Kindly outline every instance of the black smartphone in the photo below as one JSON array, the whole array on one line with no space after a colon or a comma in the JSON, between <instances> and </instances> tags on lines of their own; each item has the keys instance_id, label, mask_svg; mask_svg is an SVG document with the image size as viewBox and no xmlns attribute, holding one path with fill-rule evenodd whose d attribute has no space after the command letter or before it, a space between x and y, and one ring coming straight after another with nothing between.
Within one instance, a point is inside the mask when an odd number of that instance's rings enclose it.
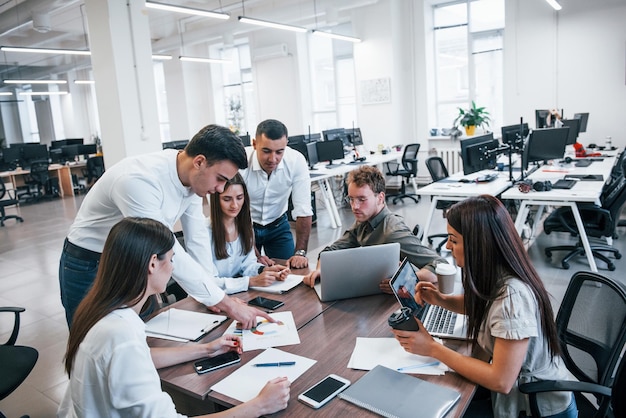
<instances>
[{"instance_id":1,"label":"black smartphone","mask_svg":"<svg viewBox=\"0 0 626 418\"><path fill-rule=\"evenodd\" d=\"M200 374L206 373L220 368L240 362L240 357L238 353L233 351L230 351L211 358L207 358L199 360L194 363L194 367L197 373Z\"/></svg>"},{"instance_id":2,"label":"black smartphone","mask_svg":"<svg viewBox=\"0 0 626 418\"><path fill-rule=\"evenodd\" d=\"M257 296L249 301L248 304L269 310L275 310L280 307L284 305L284 302L280 301L259 296Z\"/></svg>"}]
</instances>

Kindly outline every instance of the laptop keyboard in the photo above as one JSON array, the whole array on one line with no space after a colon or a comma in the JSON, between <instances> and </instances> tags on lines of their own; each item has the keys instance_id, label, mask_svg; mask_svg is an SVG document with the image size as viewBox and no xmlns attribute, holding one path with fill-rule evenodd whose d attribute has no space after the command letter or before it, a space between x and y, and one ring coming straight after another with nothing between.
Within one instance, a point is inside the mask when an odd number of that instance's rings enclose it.
<instances>
[{"instance_id":1,"label":"laptop keyboard","mask_svg":"<svg viewBox=\"0 0 626 418\"><path fill-rule=\"evenodd\" d=\"M427 322L424 324L427 330L431 333L447 334L452 335L457 317L453 312L436 305L430 305L430 315Z\"/></svg>"}]
</instances>

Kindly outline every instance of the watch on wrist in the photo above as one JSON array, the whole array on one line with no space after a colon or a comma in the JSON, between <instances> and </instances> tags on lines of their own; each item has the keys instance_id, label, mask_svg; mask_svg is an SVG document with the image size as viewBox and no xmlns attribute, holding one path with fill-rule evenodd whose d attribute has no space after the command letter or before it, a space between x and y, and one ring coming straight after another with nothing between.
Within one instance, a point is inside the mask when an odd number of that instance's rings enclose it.
<instances>
[{"instance_id":1,"label":"watch on wrist","mask_svg":"<svg viewBox=\"0 0 626 418\"><path fill-rule=\"evenodd\" d=\"M301 250L303 249L295 251L294 255L297 256L307 257L306 256L306 250Z\"/></svg>"}]
</instances>

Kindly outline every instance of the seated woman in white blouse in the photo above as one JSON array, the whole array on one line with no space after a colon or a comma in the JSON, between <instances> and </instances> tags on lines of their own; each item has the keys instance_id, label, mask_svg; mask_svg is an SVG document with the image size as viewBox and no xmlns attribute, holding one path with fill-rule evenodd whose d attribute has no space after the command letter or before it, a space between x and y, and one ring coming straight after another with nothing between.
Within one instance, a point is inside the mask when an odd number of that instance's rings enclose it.
<instances>
[{"instance_id":1,"label":"seated woman in white blouse","mask_svg":"<svg viewBox=\"0 0 626 418\"><path fill-rule=\"evenodd\" d=\"M97 275L93 286L77 308L70 331L64 367L70 378L67 390L57 413L57 417L180 417L170 396L162 391L160 379L156 369L190 361L202 357L212 357L228 351L242 352L241 339L230 334L209 343L199 344L190 343L173 347L150 348L146 343L145 325L139 316L139 311L149 297L164 291L173 270L172 258L175 239L170 230L159 222L151 219L130 217L122 220L112 228L105 243ZM257 396L248 402L211 416L216 417L256 417L273 413L286 408L289 398L289 382L285 376L269 381Z\"/></svg>"},{"instance_id":2,"label":"seated woman in white blouse","mask_svg":"<svg viewBox=\"0 0 626 418\"><path fill-rule=\"evenodd\" d=\"M251 218L249 197L245 183L238 173L234 178L228 181L222 193L215 193L210 196L210 217L207 221L213 254L213 261L218 271L217 284L229 294L245 291L252 286L268 286L278 280L285 280L290 271L288 267L281 265L265 266L258 262L254 249L254 235Z\"/></svg>"}]
</instances>

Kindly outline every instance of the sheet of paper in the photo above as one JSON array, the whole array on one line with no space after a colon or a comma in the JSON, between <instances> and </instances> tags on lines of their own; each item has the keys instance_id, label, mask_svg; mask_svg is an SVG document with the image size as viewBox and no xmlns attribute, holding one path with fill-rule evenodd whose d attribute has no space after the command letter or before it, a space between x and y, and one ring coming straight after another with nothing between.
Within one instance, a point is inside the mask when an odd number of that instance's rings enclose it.
<instances>
[{"instance_id":1,"label":"sheet of paper","mask_svg":"<svg viewBox=\"0 0 626 418\"><path fill-rule=\"evenodd\" d=\"M207 333L218 326L228 318L223 315L219 315L183 310L175 308L171 308L163 312L151 319L146 323L146 331L153 335L158 334L190 340L192 341Z\"/></svg>"},{"instance_id":2,"label":"sheet of paper","mask_svg":"<svg viewBox=\"0 0 626 418\"><path fill-rule=\"evenodd\" d=\"M300 344L300 339L291 310L290 311L276 312L269 315L278 322L272 323L261 317L257 317L257 325L249 330L242 330L238 322L233 321L225 332L225 334L233 334L242 337L243 351L248 351L273 347Z\"/></svg>"},{"instance_id":3,"label":"sheet of paper","mask_svg":"<svg viewBox=\"0 0 626 418\"><path fill-rule=\"evenodd\" d=\"M371 370L377 365L381 365L404 373L438 375L443 375L449 368L431 357L417 355L406 352L395 338L371 338L357 337L355 348L347 366L349 368L364 370Z\"/></svg>"},{"instance_id":4,"label":"sheet of paper","mask_svg":"<svg viewBox=\"0 0 626 418\"><path fill-rule=\"evenodd\" d=\"M281 294L286 292L290 290L299 284L303 281L304 276L302 275L289 274L284 281L275 281L272 285L264 287L250 287L250 289L271 293L276 294Z\"/></svg>"},{"instance_id":5,"label":"sheet of paper","mask_svg":"<svg viewBox=\"0 0 626 418\"><path fill-rule=\"evenodd\" d=\"M292 383L312 366L317 361L312 359L285 352L277 349L269 348L261 353L253 359L233 372L229 376L212 386L210 389L243 402L249 401L256 396L268 381L278 377L286 376ZM292 366L274 367L256 367L252 364L264 363L287 362L294 360L296 364Z\"/></svg>"}]
</instances>

